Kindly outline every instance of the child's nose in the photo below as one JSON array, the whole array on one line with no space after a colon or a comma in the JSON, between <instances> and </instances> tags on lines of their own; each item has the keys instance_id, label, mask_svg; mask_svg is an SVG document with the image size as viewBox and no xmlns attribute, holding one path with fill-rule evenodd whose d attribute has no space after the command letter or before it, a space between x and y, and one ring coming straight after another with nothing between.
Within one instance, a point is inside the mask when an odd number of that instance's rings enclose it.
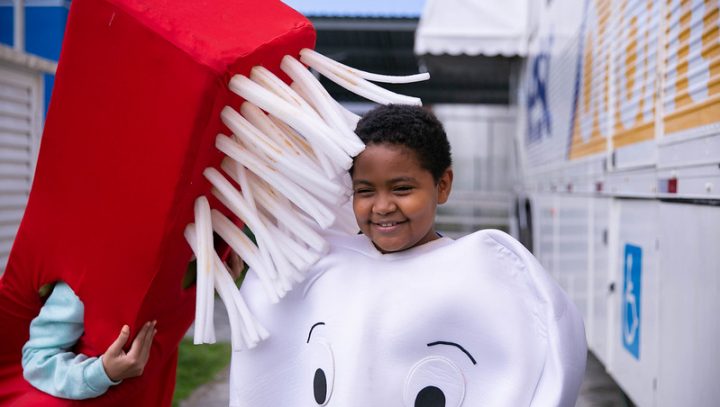
<instances>
[{"instance_id":1,"label":"child's nose","mask_svg":"<svg viewBox=\"0 0 720 407\"><path fill-rule=\"evenodd\" d=\"M383 215L391 213L397 210L397 206L392 198L386 194L378 194L378 195L373 205L373 211L377 214Z\"/></svg>"}]
</instances>

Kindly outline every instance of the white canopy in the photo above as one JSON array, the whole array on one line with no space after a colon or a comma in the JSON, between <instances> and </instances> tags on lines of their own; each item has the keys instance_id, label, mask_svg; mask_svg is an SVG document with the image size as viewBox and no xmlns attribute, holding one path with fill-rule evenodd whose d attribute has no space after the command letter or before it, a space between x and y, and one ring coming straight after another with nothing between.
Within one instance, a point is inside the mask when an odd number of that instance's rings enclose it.
<instances>
[{"instance_id":1,"label":"white canopy","mask_svg":"<svg viewBox=\"0 0 720 407\"><path fill-rule=\"evenodd\" d=\"M530 7L528 0L427 0L416 34L415 43L415 54L420 55L427 54L474 55L497 56L523 56L527 55L529 27Z\"/></svg>"}]
</instances>

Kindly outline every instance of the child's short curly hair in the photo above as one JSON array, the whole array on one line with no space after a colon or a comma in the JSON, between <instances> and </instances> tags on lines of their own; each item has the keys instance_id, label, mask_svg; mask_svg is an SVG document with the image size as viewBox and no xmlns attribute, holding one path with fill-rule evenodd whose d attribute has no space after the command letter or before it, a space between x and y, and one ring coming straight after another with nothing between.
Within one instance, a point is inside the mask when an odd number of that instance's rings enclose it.
<instances>
[{"instance_id":1,"label":"child's short curly hair","mask_svg":"<svg viewBox=\"0 0 720 407\"><path fill-rule=\"evenodd\" d=\"M437 183L446 169L452 165L450 146L442 124L432 113L418 106L389 104L391 105L381 105L366 113L357 124L355 132L366 145L387 143L406 147L414 151L422 168L430 172Z\"/></svg>"}]
</instances>

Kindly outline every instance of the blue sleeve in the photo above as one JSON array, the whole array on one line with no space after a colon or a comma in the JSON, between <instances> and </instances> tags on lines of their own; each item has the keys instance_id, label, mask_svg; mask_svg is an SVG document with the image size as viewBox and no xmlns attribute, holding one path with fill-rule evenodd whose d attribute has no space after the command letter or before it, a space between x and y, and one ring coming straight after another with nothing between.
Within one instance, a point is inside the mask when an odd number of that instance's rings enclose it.
<instances>
[{"instance_id":1,"label":"blue sleeve","mask_svg":"<svg viewBox=\"0 0 720 407\"><path fill-rule=\"evenodd\" d=\"M31 323L29 339L22 349L22 362L25 379L36 388L53 396L70 399L85 399L100 396L111 386L120 383L111 381L104 370L101 357L91 357L81 354L76 354L69 351L83 334L84 328L83 323L84 305L67 284L58 282L39 314Z\"/></svg>"}]
</instances>

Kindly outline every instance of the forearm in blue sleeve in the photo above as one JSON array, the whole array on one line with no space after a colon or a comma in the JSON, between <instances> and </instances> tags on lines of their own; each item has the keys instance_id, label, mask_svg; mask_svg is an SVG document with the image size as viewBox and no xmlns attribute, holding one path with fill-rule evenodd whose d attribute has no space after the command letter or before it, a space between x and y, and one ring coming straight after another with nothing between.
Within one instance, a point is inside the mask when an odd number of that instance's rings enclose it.
<instances>
[{"instance_id":1,"label":"forearm in blue sleeve","mask_svg":"<svg viewBox=\"0 0 720 407\"><path fill-rule=\"evenodd\" d=\"M114 382L109 379L103 367L101 358L69 352L83 333L83 318L84 308L81 301L65 283L59 282L35 319L30 324L30 338L23 348L22 362L25 379L40 390L57 397L72 399L85 399L99 396L106 392L109 387L120 382Z\"/></svg>"}]
</instances>

